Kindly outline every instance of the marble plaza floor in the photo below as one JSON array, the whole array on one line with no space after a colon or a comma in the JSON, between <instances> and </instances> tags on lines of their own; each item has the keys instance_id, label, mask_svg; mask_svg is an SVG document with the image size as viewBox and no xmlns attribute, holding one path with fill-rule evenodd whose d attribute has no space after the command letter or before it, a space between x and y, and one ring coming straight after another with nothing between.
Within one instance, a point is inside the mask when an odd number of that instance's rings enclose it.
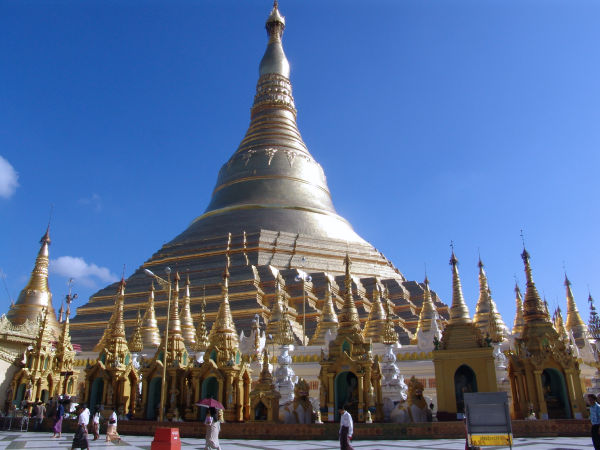
<instances>
[{"instance_id":1,"label":"marble plaza floor","mask_svg":"<svg viewBox=\"0 0 600 450\"><path fill-rule=\"evenodd\" d=\"M53 439L50 433L44 433L5 431L0 431L0 450L23 449L70 449L73 434L65 434L59 439ZM254 450L326 450L339 449L339 445L336 441L240 440L221 439L220 443L223 450L239 450L243 449ZM353 447L358 450L382 450L419 449L442 450L448 449L465 450L464 440L413 440L377 441L357 440L353 442ZM515 438L513 448L525 450L575 450L591 448L591 439L580 437L556 437L552 438ZM106 443L102 434L99 441L90 441L90 449L140 450L150 450L153 438L149 436L122 436L121 443ZM204 439L182 438L182 448L200 450L204 448ZM490 449L496 449L504 447L483 447Z\"/></svg>"}]
</instances>

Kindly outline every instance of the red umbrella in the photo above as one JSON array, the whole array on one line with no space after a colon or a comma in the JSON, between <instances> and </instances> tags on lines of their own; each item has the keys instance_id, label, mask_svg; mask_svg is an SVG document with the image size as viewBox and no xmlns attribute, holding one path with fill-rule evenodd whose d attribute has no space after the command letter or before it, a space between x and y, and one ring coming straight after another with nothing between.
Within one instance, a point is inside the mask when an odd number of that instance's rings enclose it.
<instances>
[{"instance_id":1,"label":"red umbrella","mask_svg":"<svg viewBox=\"0 0 600 450\"><path fill-rule=\"evenodd\" d=\"M208 408L213 407L216 409L224 410L224 408L222 404L218 401L212 398L207 398L202 400L198 403L196 403L197 406L206 407Z\"/></svg>"}]
</instances>

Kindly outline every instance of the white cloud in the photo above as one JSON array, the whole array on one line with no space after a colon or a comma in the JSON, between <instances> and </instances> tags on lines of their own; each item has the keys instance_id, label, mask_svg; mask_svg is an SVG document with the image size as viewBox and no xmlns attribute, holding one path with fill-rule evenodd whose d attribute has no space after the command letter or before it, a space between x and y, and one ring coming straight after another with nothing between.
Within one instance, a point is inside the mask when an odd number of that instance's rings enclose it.
<instances>
[{"instance_id":1,"label":"white cloud","mask_svg":"<svg viewBox=\"0 0 600 450\"><path fill-rule=\"evenodd\" d=\"M18 174L13 167L7 160L0 156L0 197L9 198L13 195L17 187L19 186L18 181Z\"/></svg>"},{"instance_id":2,"label":"white cloud","mask_svg":"<svg viewBox=\"0 0 600 450\"><path fill-rule=\"evenodd\" d=\"M50 261L50 271L51 273L74 279L75 282L84 286L92 288L96 288L96 281L100 281L106 283L117 281L118 277L107 268L98 266L92 263L87 263L82 257L62 256Z\"/></svg>"},{"instance_id":3,"label":"white cloud","mask_svg":"<svg viewBox=\"0 0 600 450\"><path fill-rule=\"evenodd\" d=\"M79 199L78 203L82 205L89 206L96 212L100 212L102 209L102 204L100 195L93 193L90 197Z\"/></svg>"}]
</instances>

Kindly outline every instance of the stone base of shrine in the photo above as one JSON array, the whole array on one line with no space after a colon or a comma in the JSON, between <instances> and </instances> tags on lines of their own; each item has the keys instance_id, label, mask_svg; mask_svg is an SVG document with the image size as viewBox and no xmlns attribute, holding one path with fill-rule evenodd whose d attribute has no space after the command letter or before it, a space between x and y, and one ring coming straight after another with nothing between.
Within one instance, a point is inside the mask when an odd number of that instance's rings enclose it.
<instances>
[{"instance_id":1,"label":"stone base of shrine","mask_svg":"<svg viewBox=\"0 0 600 450\"><path fill-rule=\"evenodd\" d=\"M247 423L225 423L221 425L220 437L224 439L271 439L276 440L293 439L338 440L339 423L311 424L301 425L249 422ZM354 439L380 439L387 440L414 439L457 439L466 437L463 421L410 424L376 423L370 424L354 423ZM589 436L590 424L589 420L540 420L532 421L518 420L512 422L514 438L524 437ZM205 425L200 422L164 422L133 420L131 421L118 421L118 433L125 435L153 435L156 428L166 427L179 428L181 438L192 437L205 437ZM76 420L64 420L63 425L63 433L74 433L76 428ZM52 421L47 419L44 424L46 430L51 431ZM101 426L101 434L105 434L105 426L104 422Z\"/></svg>"}]
</instances>

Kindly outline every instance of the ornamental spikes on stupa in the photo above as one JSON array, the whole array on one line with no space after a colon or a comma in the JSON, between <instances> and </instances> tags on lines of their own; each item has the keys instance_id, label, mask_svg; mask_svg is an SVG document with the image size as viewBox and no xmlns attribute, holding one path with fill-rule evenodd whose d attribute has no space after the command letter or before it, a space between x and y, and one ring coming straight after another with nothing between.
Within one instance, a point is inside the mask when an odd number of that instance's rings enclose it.
<instances>
[{"instance_id":1,"label":"ornamental spikes on stupa","mask_svg":"<svg viewBox=\"0 0 600 450\"><path fill-rule=\"evenodd\" d=\"M498 311L495 303L492 297L483 263L479 257L478 268L479 266L479 279L480 293L476 308L476 313L474 317L474 322L484 336L489 335L493 342L499 342L505 339L509 334L507 328L502 319Z\"/></svg>"},{"instance_id":2,"label":"ornamental spikes on stupa","mask_svg":"<svg viewBox=\"0 0 600 450\"><path fill-rule=\"evenodd\" d=\"M185 293L183 301L183 304L180 315L181 315L181 322L182 334L186 345L192 348L195 346L195 341L196 331L193 322L190 306L190 285L189 274L186 277L185 289Z\"/></svg>"},{"instance_id":3,"label":"ornamental spikes on stupa","mask_svg":"<svg viewBox=\"0 0 600 450\"><path fill-rule=\"evenodd\" d=\"M198 352L205 352L209 345L209 341L206 323L205 306L206 304L205 299L205 295L203 292L203 298L201 306L201 312L199 321L196 330L196 334L195 345L194 350Z\"/></svg>"},{"instance_id":4,"label":"ornamental spikes on stupa","mask_svg":"<svg viewBox=\"0 0 600 450\"><path fill-rule=\"evenodd\" d=\"M285 294L282 285L283 281L280 274L278 272L274 272L275 276L275 298L274 300L270 318L266 328L266 334L271 335L274 339L278 335L280 328L280 323L283 318L286 303Z\"/></svg>"},{"instance_id":5,"label":"ornamental spikes on stupa","mask_svg":"<svg viewBox=\"0 0 600 450\"><path fill-rule=\"evenodd\" d=\"M453 292L452 303L450 311L450 323L471 323L472 321L470 317L469 311L464 299L458 268L458 261L452 249L450 264L452 266L453 282Z\"/></svg>"},{"instance_id":6,"label":"ornamental spikes on stupa","mask_svg":"<svg viewBox=\"0 0 600 450\"><path fill-rule=\"evenodd\" d=\"M159 347L161 342L160 331L158 327L154 305L155 297L155 291L154 284L152 281L148 298L147 308L144 315L142 328L143 344L143 348L155 348Z\"/></svg>"},{"instance_id":7,"label":"ornamental spikes on stupa","mask_svg":"<svg viewBox=\"0 0 600 450\"><path fill-rule=\"evenodd\" d=\"M523 306L523 316L526 329L527 324L540 323L551 323L549 315L541 299L533 280L530 262L530 256L525 247L521 255L524 263L526 278L526 289L525 298Z\"/></svg>"},{"instance_id":8,"label":"ornamental spikes on stupa","mask_svg":"<svg viewBox=\"0 0 600 450\"><path fill-rule=\"evenodd\" d=\"M180 276L178 272L176 272L174 278L174 286L172 293L168 331L167 364L171 365L173 361L178 361L179 366L185 366L187 363L187 351L182 333L180 316L179 315L179 286ZM161 347L164 348L164 338Z\"/></svg>"},{"instance_id":9,"label":"ornamental spikes on stupa","mask_svg":"<svg viewBox=\"0 0 600 450\"><path fill-rule=\"evenodd\" d=\"M331 281L327 275L326 279L325 298L319 319L316 330L311 340L309 345L325 345L325 337L328 331L330 331L332 337L335 337L339 325L337 316L334 305L331 285Z\"/></svg>"},{"instance_id":10,"label":"ornamental spikes on stupa","mask_svg":"<svg viewBox=\"0 0 600 450\"><path fill-rule=\"evenodd\" d=\"M436 320L436 311L435 306L433 302L431 293L429 285L429 281L426 275L423 283L424 287L423 300L419 316L419 320L416 332L412 343L415 344L417 343L417 337L421 331L421 333L428 333L431 329L433 319Z\"/></svg>"},{"instance_id":11,"label":"ornamental spikes on stupa","mask_svg":"<svg viewBox=\"0 0 600 450\"><path fill-rule=\"evenodd\" d=\"M144 347L142 332L142 327L143 323L139 309L137 313L136 325L134 329L133 333L129 341L129 348L132 353L141 353Z\"/></svg>"},{"instance_id":12,"label":"ornamental spikes on stupa","mask_svg":"<svg viewBox=\"0 0 600 450\"><path fill-rule=\"evenodd\" d=\"M338 317L339 321L338 336L351 336L357 338L359 342L364 342L358 312L354 300L352 288L351 265L352 264L348 254L346 254L345 260L344 301L343 306Z\"/></svg>"},{"instance_id":13,"label":"ornamental spikes on stupa","mask_svg":"<svg viewBox=\"0 0 600 450\"><path fill-rule=\"evenodd\" d=\"M34 321L40 314L43 309L46 309L49 329L54 334L56 338L60 335L61 328L57 320L56 315L52 303L52 294L49 288L48 283L49 247L51 242L49 234L49 226L40 241L41 246L36 259L34 267L29 280L25 287L20 293L16 303L11 306L6 316L9 321L14 325L19 325L24 324L27 320Z\"/></svg>"},{"instance_id":14,"label":"ornamental spikes on stupa","mask_svg":"<svg viewBox=\"0 0 600 450\"><path fill-rule=\"evenodd\" d=\"M293 345L296 341L289 318L288 309L286 304L283 308L283 313L281 319L278 323L279 329L277 334L274 338L274 342L282 346Z\"/></svg>"},{"instance_id":15,"label":"ornamental spikes on stupa","mask_svg":"<svg viewBox=\"0 0 600 450\"><path fill-rule=\"evenodd\" d=\"M370 339L375 343L381 343L386 322L386 314L381 299L381 288L377 279L372 292L372 299L371 308L363 333L366 340Z\"/></svg>"},{"instance_id":16,"label":"ornamental spikes on stupa","mask_svg":"<svg viewBox=\"0 0 600 450\"><path fill-rule=\"evenodd\" d=\"M515 315L512 332L512 335L516 337L521 337L523 332L524 325L523 308L522 296L519 288L518 283L515 282L515 291L516 299L515 297L516 309Z\"/></svg>"},{"instance_id":17,"label":"ornamental spikes on stupa","mask_svg":"<svg viewBox=\"0 0 600 450\"><path fill-rule=\"evenodd\" d=\"M580 349L584 347L588 338L588 329L581 317L576 304L571 288L571 283L565 272L565 279L564 283L566 288L567 310L566 330L572 334L575 340L576 345Z\"/></svg>"},{"instance_id":18,"label":"ornamental spikes on stupa","mask_svg":"<svg viewBox=\"0 0 600 450\"><path fill-rule=\"evenodd\" d=\"M229 257L227 257L227 262L223 276L222 294L223 298L218 311L216 318L209 335L209 350L213 349L218 352L217 363L224 363L235 360L236 353L239 353L239 339L234 322L232 317L229 300ZM205 361L210 355L211 351L205 353Z\"/></svg>"},{"instance_id":19,"label":"ornamental spikes on stupa","mask_svg":"<svg viewBox=\"0 0 600 450\"><path fill-rule=\"evenodd\" d=\"M106 366L111 367L119 367L127 361L127 355L130 353L126 337L123 316L123 312L126 282L123 276L118 288L112 315L108 323L107 328L101 340L98 344L98 353L106 355L103 359Z\"/></svg>"}]
</instances>

